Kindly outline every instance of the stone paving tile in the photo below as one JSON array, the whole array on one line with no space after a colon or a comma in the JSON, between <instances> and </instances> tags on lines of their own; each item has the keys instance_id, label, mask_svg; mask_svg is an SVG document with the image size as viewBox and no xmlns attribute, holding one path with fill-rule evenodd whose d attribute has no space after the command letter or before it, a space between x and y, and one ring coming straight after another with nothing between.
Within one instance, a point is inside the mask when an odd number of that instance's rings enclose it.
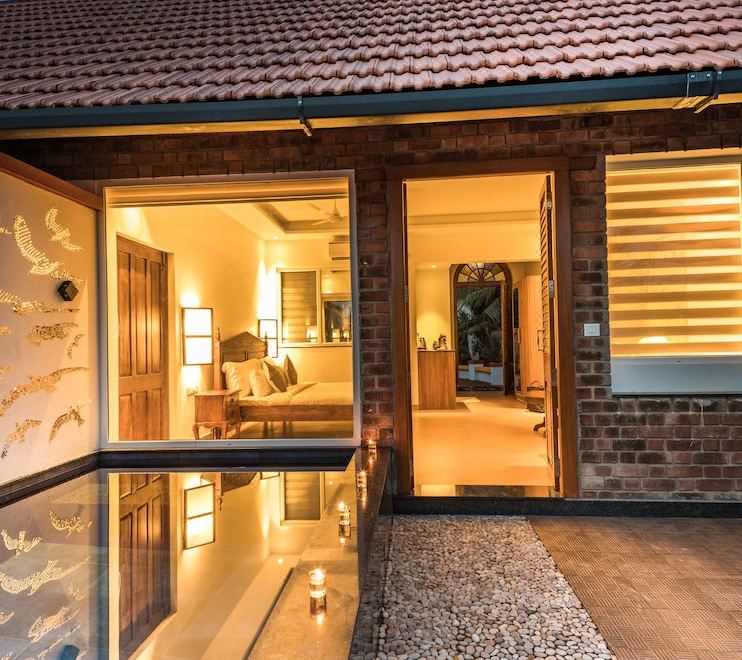
<instances>
[{"instance_id":1,"label":"stone paving tile","mask_svg":"<svg viewBox=\"0 0 742 660\"><path fill-rule=\"evenodd\" d=\"M390 562L384 594L383 622L379 631L380 647L375 657L381 660L413 660L417 658L459 659L484 658L542 658L571 660L595 658L608 659L613 658L600 633L529 523L523 518L485 516L396 516L393 524Z\"/></svg>"},{"instance_id":2,"label":"stone paving tile","mask_svg":"<svg viewBox=\"0 0 742 660\"><path fill-rule=\"evenodd\" d=\"M742 520L601 518L572 518L540 517L529 520L619 660L725 660L742 659Z\"/></svg>"}]
</instances>

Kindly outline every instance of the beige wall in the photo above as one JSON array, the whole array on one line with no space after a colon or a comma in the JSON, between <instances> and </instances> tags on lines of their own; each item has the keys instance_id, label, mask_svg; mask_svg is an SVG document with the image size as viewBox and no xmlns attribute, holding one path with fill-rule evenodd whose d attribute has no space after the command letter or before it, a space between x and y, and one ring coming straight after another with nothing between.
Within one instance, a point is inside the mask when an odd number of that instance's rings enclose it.
<instances>
[{"instance_id":1,"label":"beige wall","mask_svg":"<svg viewBox=\"0 0 742 660\"><path fill-rule=\"evenodd\" d=\"M5 411L0 410L0 453L6 446L8 454L0 460L0 483L39 471L97 450L99 435L99 391L97 301L96 213L92 210L4 174L0 174L0 251L0 290L25 301L38 301L50 307L79 310L74 312L41 313L37 311L26 315L14 313L11 304L0 304L0 327L7 328L0 336L0 369L10 368L0 379L0 398L9 401ZM61 262L59 267L84 280L78 286L80 293L73 303L64 302L55 290L62 281L59 276L30 274L32 264L22 256L13 234L14 218L21 214L26 221L33 247L42 252L49 262ZM67 372L57 383L47 383L47 388L19 397L12 403L7 398L13 388L29 384L32 377L45 377L58 370L82 366L85 371ZM70 241L82 249L70 252L58 241L51 241L52 234L45 224L45 215L52 206L58 209L56 222L70 230ZM60 323L75 323L74 327L67 328L68 336L32 344L27 337L35 325L51 325ZM78 404L84 423L80 426L74 421L63 425L53 441L49 441L51 428L56 419ZM41 424L28 429L23 441L6 445L10 435L26 420L39 420ZM82 335L76 348L67 353L73 339L78 334Z\"/></svg>"},{"instance_id":2,"label":"beige wall","mask_svg":"<svg viewBox=\"0 0 742 660\"><path fill-rule=\"evenodd\" d=\"M188 388L209 389L213 388L213 366L182 366L181 311L182 306L212 307L214 311L214 328L220 330L222 338L226 339L246 330L256 333L263 262L264 242L232 219L211 207L200 207L201 213L185 213L177 206L146 209L137 208L113 209L108 212L108 221L116 232L170 254L170 304L171 316L170 347L170 434L172 439L193 439L192 428L194 416L194 400L187 393ZM109 306L109 327L117 327L115 303ZM111 387L117 390L117 364L114 358ZM112 263L109 239L109 273L111 263L115 264L115 242ZM114 277L112 301L116 301ZM118 427L112 422L112 431Z\"/></svg>"},{"instance_id":3,"label":"beige wall","mask_svg":"<svg viewBox=\"0 0 742 660\"><path fill-rule=\"evenodd\" d=\"M278 271L282 269L303 268L331 268L335 269L349 268L349 261L332 261L329 256L328 239L321 240L283 241L270 241L266 243L266 279L269 283L266 289L273 294L261 296L261 307L266 318L280 318ZM280 347L279 353L288 353L296 365L299 381L351 382L353 378L352 355L352 346L348 344L334 346Z\"/></svg>"}]
</instances>

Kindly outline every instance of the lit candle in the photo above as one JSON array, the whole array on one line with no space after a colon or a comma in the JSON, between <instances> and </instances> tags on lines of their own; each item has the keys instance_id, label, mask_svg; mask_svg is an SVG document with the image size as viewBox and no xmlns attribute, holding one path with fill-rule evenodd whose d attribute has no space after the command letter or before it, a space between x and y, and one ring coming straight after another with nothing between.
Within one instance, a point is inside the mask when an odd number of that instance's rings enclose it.
<instances>
[{"instance_id":1,"label":"lit candle","mask_svg":"<svg viewBox=\"0 0 742 660\"><path fill-rule=\"evenodd\" d=\"M362 470L357 473L357 486L362 495L367 489L367 474L365 470Z\"/></svg>"},{"instance_id":2,"label":"lit candle","mask_svg":"<svg viewBox=\"0 0 742 660\"><path fill-rule=\"evenodd\" d=\"M338 509L339 513L339 536L341 543L344 543L345 539L350 538L351 532L350 507L343 502L340 502Z\"/></svg>"},{"instance_id":3,"label":"lit candle","mask_svg":"<svg viewBox=\"0 0 742 660\"><path fill-rule=\"evenodd\" d=\"M309 572L310 613L312 617L319 618L324 618L327 612L326 587L326 575L324 569L316 568Z\"/></svg>"},{"instance_id":4,"label":"lit candle","mask_svg":"<svg viewBox=\"0 0 742 660\"><path fill-rule=\"evenodd\" d=\"M373 460L376 458L377 454L377 444L375 440L369 440L367 444L370 459Z\"/></svg>"}]
</instances>

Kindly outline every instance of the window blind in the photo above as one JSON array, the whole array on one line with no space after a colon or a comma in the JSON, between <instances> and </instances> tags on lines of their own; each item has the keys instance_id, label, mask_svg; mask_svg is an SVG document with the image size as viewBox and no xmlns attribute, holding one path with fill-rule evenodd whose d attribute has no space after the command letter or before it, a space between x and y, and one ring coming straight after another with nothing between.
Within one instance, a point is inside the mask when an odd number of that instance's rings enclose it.
<instances>
[{"instance_id":1,"label":"window blind","mask_svg":"<svg viewBox=\"0 0 742 660\"><path fill-rule=\"evenodd\" d=\"M742 236L740 164L612 171L607 172L607 207L609 298L612 355L617 357L742 355Z\"/></svg>"},{"instance_id":2,"label":"window blind","mask_svg":"<svg viewBox=\"0 0 742 660\"><path fill-rule=\"evenodd\" d=\"M281 272L281 303L282 341L290 343L299 343L316 342L318 334L317 323L317 281L316 271L286 272Z\"/></svg>"}]
</instances>

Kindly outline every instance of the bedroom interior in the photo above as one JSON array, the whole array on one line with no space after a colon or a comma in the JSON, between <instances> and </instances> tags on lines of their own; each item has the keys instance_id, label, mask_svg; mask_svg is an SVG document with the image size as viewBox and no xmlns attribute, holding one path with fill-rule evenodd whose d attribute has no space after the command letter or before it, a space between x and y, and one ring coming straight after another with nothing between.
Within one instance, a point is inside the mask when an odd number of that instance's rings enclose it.
<instances>
[{"instance_id":1,"label":"bedroom interior","mask_svg":"<svg viewBox=\"0 0 742 660\"><path fill-rule=\"evenodd\" d=\"M532 174L406 181L412 420L415 491L417 495L473 495L480 494L549 496L555 482L550 452L551 429L545 424L542 292L542 255L540 213L540 199L547 176Z\"/></svg>"},{"instance_id":2,"label":"bedroom interior","mask_svg":"<svg viewBox=\"0 0 742 660\"><path fill-rule=\"evenodd\" d=\"M347 178L318 178L140 189L123 188L108 194L106 227L109 308L109 346L119 347L109 353L110 428L118 430L118 441L158 441L352 438L354 431L353 305L350 248L350 205Z\"/></svg>"}]
</instances>

